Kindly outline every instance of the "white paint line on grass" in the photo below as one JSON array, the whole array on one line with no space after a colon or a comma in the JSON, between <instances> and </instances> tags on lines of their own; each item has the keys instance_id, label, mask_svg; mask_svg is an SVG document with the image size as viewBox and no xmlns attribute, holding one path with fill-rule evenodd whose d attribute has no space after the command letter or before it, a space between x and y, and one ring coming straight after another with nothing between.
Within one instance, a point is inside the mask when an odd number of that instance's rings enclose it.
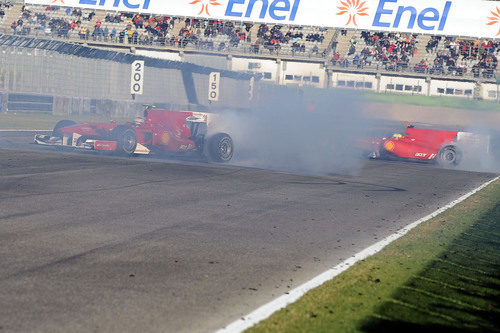
<instances>
[{"instance_id":1,"label":"white paint line on grass","mask_svg":"<svg viewBox=\"0 0 500 333\"><path fill-rule=\"evenodd\" d=\"M251 327L275 313L290 304L296 301L309 291L321 285L337 276L359 261L363 260L379 252L388 245L403 236L422 223L431 219L460 203L492 183L500 179L499 176L475 189L443 207L407 226L382 240L358 253L338 265L319 275L289 292L268 303L221 329L216 333L241 332Z\"/></svg>"}]
</instances>

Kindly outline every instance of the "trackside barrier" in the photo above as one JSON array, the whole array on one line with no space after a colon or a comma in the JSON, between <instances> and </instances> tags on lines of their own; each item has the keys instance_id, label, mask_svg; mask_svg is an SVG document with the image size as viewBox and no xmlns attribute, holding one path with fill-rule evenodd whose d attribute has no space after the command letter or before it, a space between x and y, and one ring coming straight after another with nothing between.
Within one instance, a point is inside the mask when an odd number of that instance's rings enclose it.
<instances>
[{"instance_id":1,"label":"trackside barrier","mask_svg":"<svg viewBox=\"0 0 500 333\"><path fill-rule=\"evenodd\" d=\"M180 105L197 105L201 107L248 107L250 102L247 95L247 89L241 88L249 85L250 79L259 75L212 68L189 63L148 57L135 54L100 49L58 41L0 34L0 91L9 92L88 99L122 101L131 101L130 88L130 66L136 59L145 61L144 86L144 94L136 97L135 101L139 103L174 103ZM215 71L221 74L221 98L216 102L209 102L207 94L209 81L207 76ZM14 104L10 107L29 109L29 105ZM50 108L40 108L46 111Z\"/></svg>"},{"instance_id":2,"label":"trackside barrier","mask_svg":"<svg viewBox=\"0 0 500 333\"><path fill-rule=\"evenodd\" d=\"M8 94L7 103L7 110L10 112L53 112L53 97L51 96L20 94L10 93L12 94Z\"/></svg>"}]
</instances>

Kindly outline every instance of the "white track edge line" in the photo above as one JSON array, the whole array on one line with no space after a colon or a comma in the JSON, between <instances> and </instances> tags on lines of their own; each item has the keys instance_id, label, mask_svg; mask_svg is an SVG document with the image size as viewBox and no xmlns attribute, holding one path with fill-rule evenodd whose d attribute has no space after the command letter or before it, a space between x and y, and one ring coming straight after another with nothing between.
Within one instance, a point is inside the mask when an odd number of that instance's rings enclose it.
<instances>
[{"instance_id":1,"label":"white track edge line","mask_svg":"<svg viewBox=\"0 0 500 333\"><path fill-rule=\"evenodd\" d=\"M363 260L379 252L388 245L403 236L422 223L431 219L462 202L468 198L494 182L500 179L500 175L487 182L432 213L412 223L393 234L363 250L350 258L292 290L287 294L285 294L262 306L250 313L219 330L215 333L242 332L270 316L274 313L299 299L309 291L321 285L337 276L359 261Z\"/></svg>"}]
</instances>

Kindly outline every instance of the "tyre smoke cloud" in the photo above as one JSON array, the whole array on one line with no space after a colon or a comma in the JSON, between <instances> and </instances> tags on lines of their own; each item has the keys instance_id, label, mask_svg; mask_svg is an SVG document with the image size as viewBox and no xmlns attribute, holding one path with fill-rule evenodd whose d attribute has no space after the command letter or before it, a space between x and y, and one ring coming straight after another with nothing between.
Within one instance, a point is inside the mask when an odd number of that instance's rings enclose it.
<instances>
[{"instance_id":1,"label":"tyre smoke cloud","mask_svg":"<svg viewBox=\"0 0 500 333\"><path fill-rule=\"evenodd\" d=\"M224 126L231 129L231 134L236 147L233 164L279 171L321 175L331 174L358 175L367 161L358 145L360 139L369 137L370 121L362 114L363 98L359 93L343 90L315 90L305 93L301 90L281 89L270 96L261 99L260 105L249 112L223 114Z\"/></svg>"},{"instance_id":2,"label":"tyre smoke cloud","mask_svg":"<svg viewBox=\"0 0 500 333\"><path fill-rule=\"evenodd\" d=\"M458 147L461 151L462 159L457 169L469 171L482 172L500 173L500 133L499 129L494 129L483 123L471 125L465 128L465 132L473 133L478 138L476 142L468 143L460 143L459 141Z\"/></svg>"}]
</instances>

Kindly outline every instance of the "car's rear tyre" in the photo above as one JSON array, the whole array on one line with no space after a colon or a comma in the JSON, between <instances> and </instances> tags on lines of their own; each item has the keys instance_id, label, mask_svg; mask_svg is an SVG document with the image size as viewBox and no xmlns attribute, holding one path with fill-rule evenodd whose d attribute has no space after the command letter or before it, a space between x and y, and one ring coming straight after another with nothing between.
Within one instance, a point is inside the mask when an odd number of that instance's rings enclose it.
<instances>
[{"instance_id":1,"label":"car's rear tyre","mask_svg":"<svg viewBox=\"0 0 500 333\"><path fill-rule=\"evenodd\" d=\"M438 154L437 159L438 164L443 167L453 167L458 166L460 162L462 157L461 152L458 148L458 147L451 145L442 148Z\"/></svg>"},{"instance_id":2,"label":"car's rear tyre","mask_svg":"<svg viewBox=\"0 0 500 333\"><path fill-rule=\"evenodd\" d=\"M218 162L222 162L222 163L230 161L232 159L234 151L234 144L231 138L228 134L223 133L219 133L209 138L207 147L208 151L208 157L213 161Z\"/></svg>"},{"instance_id":3,"label":"car's rear tyre","mask_svg":"<svg viewBox=\"0 0 500 333\"><path fill-rule=\"evenodd\" d=\"M63 135L63 133L61 131L62 128L69 127L77 124L76 123L76 122L69 120L62 120L58 122L54 127L52 134L53 137L62 137Z\"/></svg>"},{"instance_id":4,"label":"car's rear tyre","mask_svg":"<svg viewBox=\"0 0 500 333\"><path fill-rule=\"evenodd\" d=\"M136 149L137 145L137 136L134 129L128 126L120 125L113 129L111 133L112 139L117 142L117 148L116 153L120 155L133 155Z\"/></svg>"}]
</instances>

